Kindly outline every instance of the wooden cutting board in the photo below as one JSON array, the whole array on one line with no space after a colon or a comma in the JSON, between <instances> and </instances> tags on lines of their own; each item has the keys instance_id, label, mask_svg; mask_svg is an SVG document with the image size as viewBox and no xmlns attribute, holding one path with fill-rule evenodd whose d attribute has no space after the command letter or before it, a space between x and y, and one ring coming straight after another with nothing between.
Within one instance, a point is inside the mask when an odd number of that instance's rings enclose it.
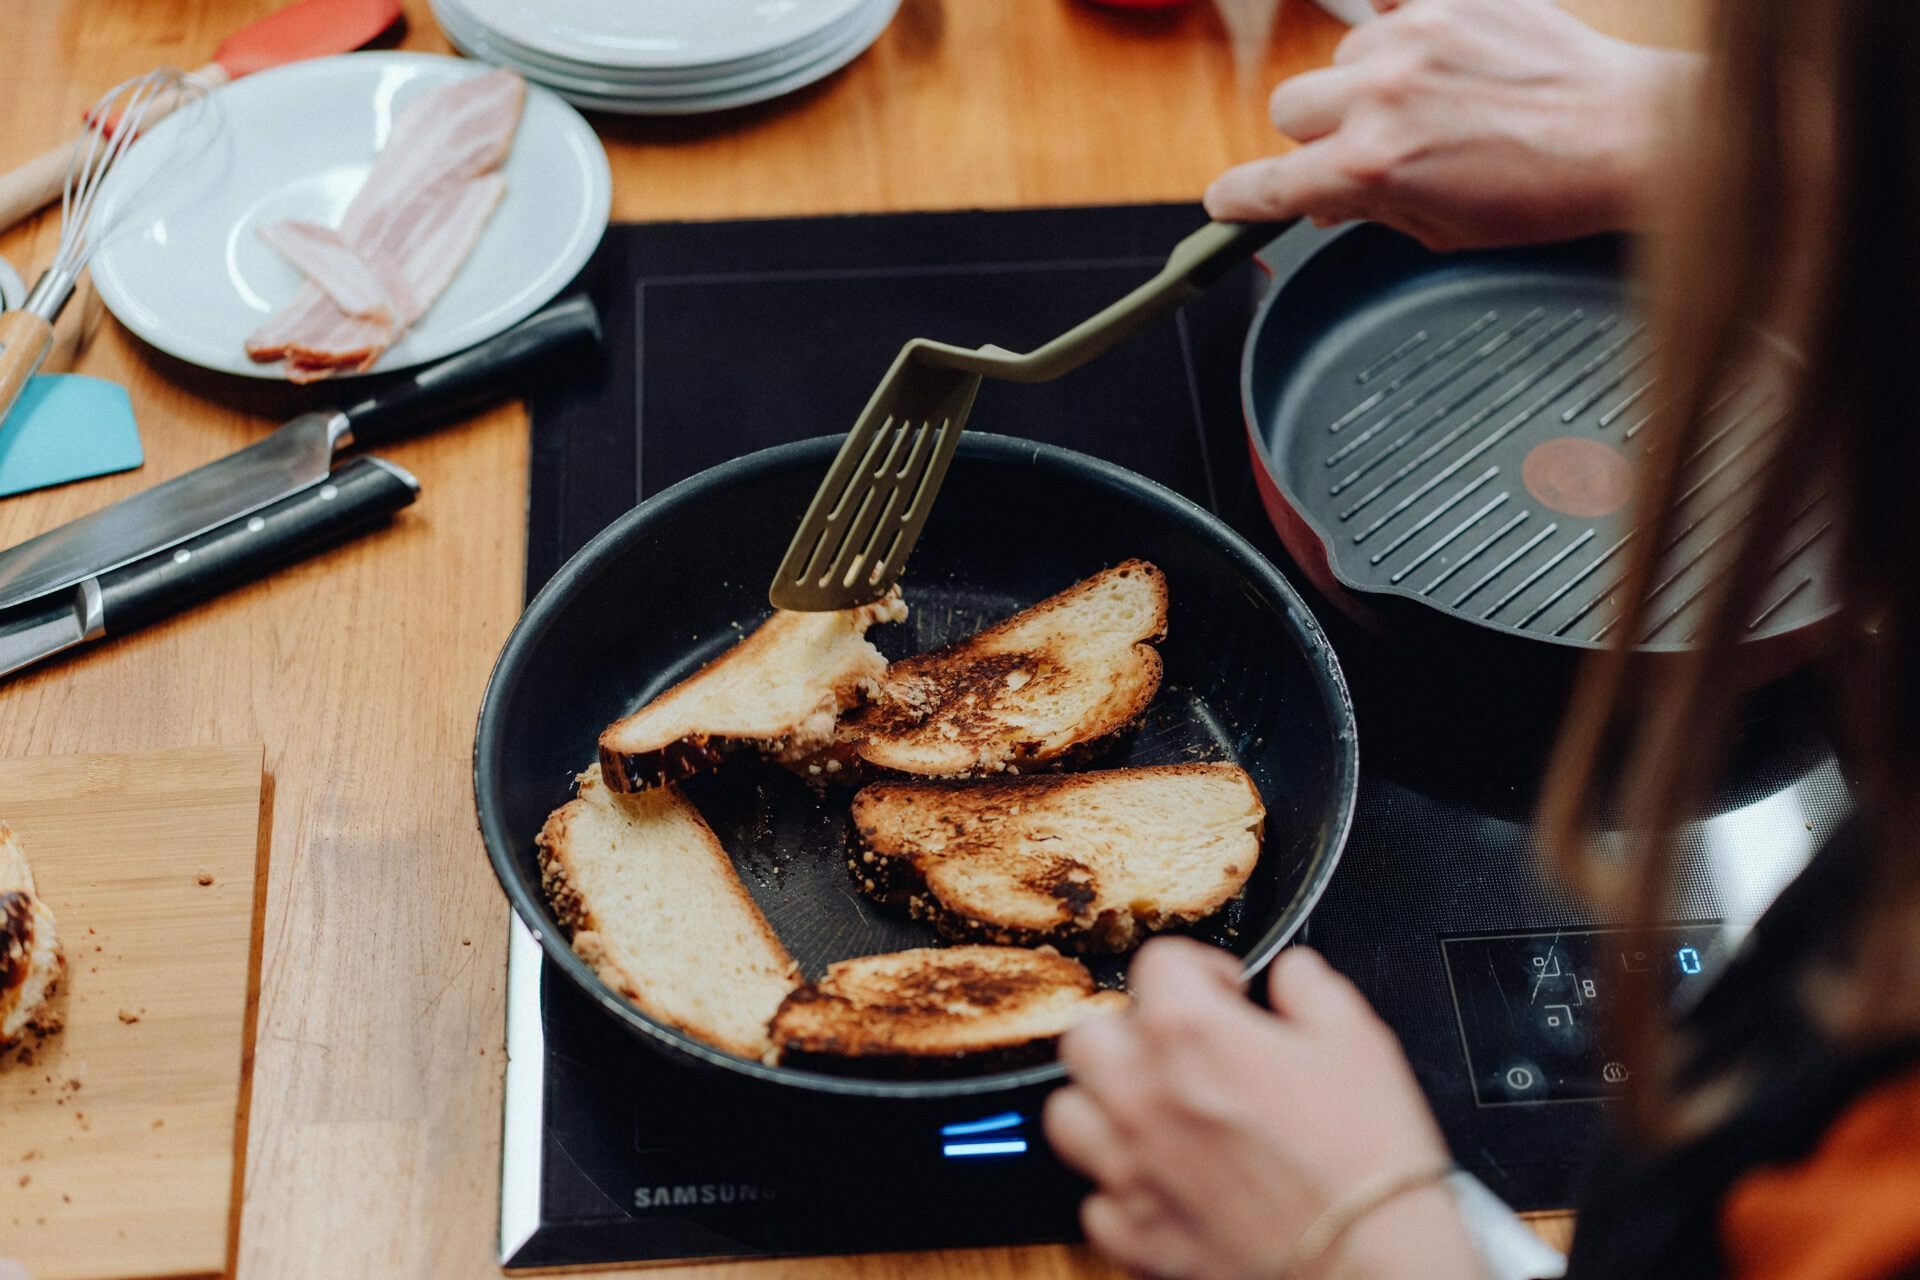
<instances>
[{"instance_id":1,"label":"wooden cutting board","mask_svg":"<svg viewBox=\"0 0 1920 1280\"><path fill-rule=\"evenodd\" d=\"M54 911L69 968L58 1000L66 1025L23 1058L17 1050L0 1060L0 1259L17 1259L36 1280L217 1274L226 1271L241 1162L258 956L256 920L266 877L262 746L251 745L0 761L0 820L12 826L33 868L38 892Z\"/></svg>"}]
</instances>

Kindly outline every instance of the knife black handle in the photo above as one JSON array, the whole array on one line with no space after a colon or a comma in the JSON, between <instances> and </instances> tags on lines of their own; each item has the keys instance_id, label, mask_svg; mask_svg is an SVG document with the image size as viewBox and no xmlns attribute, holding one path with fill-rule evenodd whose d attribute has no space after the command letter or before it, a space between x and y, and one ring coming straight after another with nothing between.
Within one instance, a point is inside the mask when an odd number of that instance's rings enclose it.
<instances>
[{"instance_id":1,"label":"knife black handle","mask_svg":"<svg viewBox=\"0 0 1920 1280\"><path fill-rule=\"evenodd\" d=\"M364 457L343 464L325 481L168 549L99 576L104 631L119 634L172 612L193 601L259 576L268 570L387 517L416 500L420 487L412 475L380 458Z\"/></svg>"},{"instance_id":2,"label":"knife black handle","mask_svg":"<svg viewBox=\"0 0 1920 1280\"><path fill-rule=\"evenodd\" d=\"M467 350L385 384L366 399L342 408L356 442L375 445L457 414L495 396L521 381L535 363L575 345L597 345L602 337L599 316L591 300L583 294L549 306L511 328Z\"/></svg>"}]
</instances>

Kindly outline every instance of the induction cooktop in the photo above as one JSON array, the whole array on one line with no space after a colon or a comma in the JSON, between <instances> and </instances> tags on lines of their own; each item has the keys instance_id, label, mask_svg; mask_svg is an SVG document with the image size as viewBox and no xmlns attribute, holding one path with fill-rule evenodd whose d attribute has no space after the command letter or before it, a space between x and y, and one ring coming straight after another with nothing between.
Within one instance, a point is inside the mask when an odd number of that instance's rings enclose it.
<instances>
[{"instance_id":1,"label":"induction cooktop","mask_svg":"<svg viewBox=\"0 0 1920 1280\"><path fill-rule=\"evenodd\" d=\"M1648 943L1557 893L1538 869L1527 815L1559 705L1554 691L1452 654L1442 660L1347 625L1328 601L1313 602L1345 664L1360 716L1362 780L1357 820L1339 869L1302 935L1361 987L1401 1038L1458 1160L1519 1210L1564 1207L1617 1088L1634 1067L1605 1053L1596 1029L1621 974L1655 968L1677 989L1706 980L1731 942L1846 812L1849 791L1802 690L1789 681L1755 700L1734 775L1690 837L1675 918ZM648 494L739 453L846 428L905 337L1024 347L1062 330L1144 278L1203 214L1188 204L613 227L585 279L606 317L609 356L597 373L535 394L526 589L529 596L592 535ZM1035 1095L939 1105L798 1099L661 1056L637 1042L543 964L538 946L516 920L511 950L500 1257L512 1269L717 1257L934 1248L1073 1239L1081 1184L1046 1151ZM1059 443L1132 467L1207 506L1289 569L1262 515L1248 464L1238 399L1239 351L1260 283L1250 268L1119 351L1050 385L982 387L971 427Z\"/></svg>"}]
</instances>

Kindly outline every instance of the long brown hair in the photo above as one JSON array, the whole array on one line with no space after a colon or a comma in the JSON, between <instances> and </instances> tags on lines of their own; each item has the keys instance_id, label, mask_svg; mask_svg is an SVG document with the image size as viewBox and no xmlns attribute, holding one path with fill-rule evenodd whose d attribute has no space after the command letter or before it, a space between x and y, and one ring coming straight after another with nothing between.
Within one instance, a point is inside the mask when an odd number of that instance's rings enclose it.
<instances>
[{"instance_id":1,"label":"long brown hair","mask_svg":"<svg viewBox=\"0 0 1920 1280\"><path fill-rule=\"evenodd\" d=\"M1640 524L1611 648L1585 670L1543 794L1542 827L1550 857L1565 879L1634 921L1654 921L1670 914L1677 830L1706 800L1738 701L1754 680L1741 645L1796 512L1822 500L1833 522L1829 560L1841 606L1821 661L1833 696L1833 730L1855 779L1872 879L1867 915L1850 943L1845 999L1828 1010L1835 1035L1861 1041L1920 1031L1920 8L1906 0L1719 0L1710 21L1710 63L1692 102L1676 108L1677 144L1644 250L1662 386L1668 397L1648 435L1636 501ZM1701 452L1717 403L1778 340L1789 350L1779 424L1769 431L1747 491L1749 518L1724 543L1693 650L1680 656L1637 653L1691 459ZM1630 1051L1654 1066L1629 1102L1628 1118L1648 1133L1671 1132L1671 1041L1653 992L1641 992L1618 1028ZM1625 835L1604 855L1588 835L1602 808Z\"/></svg>"}]
</instances>

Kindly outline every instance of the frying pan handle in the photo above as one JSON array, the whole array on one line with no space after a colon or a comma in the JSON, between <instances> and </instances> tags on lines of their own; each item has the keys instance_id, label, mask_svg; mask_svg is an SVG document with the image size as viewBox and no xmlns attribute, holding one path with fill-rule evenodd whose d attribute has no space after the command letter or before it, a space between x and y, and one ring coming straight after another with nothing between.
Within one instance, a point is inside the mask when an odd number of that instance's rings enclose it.
<instances>
[{"instance_id":1,"label":"frying pan handle","mask_svg":"<svg viewBox=\"0 0 1920 1280\"><path fill-rule=\"evenodd\" d=\"M1049 381L1079 367L1205 291L1231 269L1291 226L1291 222L1239 223L1209 222L1177 244L1159 273L1105 309L1031 353L1019 354L989 345L974 350L920 339L911 344L917 359L1001 380L1025 383Z\"/></svg>"}]
</instances>

